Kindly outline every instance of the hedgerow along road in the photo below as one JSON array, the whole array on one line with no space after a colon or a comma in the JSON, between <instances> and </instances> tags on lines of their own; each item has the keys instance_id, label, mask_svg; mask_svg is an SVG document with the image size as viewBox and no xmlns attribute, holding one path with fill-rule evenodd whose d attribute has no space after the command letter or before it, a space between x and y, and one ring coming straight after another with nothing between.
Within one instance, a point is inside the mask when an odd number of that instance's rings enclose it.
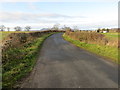
<instances>
[{"instance_id":1,"label":"hedgerow along road","mask_svg":"<svg viewBox=\"0 0 120 90\"><path fill-rule=\"evenodd\" d=\"M84 50L75 46L68 42L63 39L62 36L63 33L57 33L59 34L55 34L46 39L39 54L40 54L37 62L32 72L23 82L21 86L21 88L117 88L118 86L118 67L117 65L102 58Z\"/></svg>"}]
</instances>

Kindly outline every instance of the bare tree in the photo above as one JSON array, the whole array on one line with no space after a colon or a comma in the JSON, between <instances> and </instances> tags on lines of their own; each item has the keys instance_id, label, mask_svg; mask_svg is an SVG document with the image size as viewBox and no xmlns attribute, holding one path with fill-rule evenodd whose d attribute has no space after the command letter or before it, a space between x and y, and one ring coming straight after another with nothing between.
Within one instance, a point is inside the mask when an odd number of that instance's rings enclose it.
<instances>
[{"instance_id":1,"label":"bare tree","mask_svg":"<svg viewBox=\"0 0 120 90\"><path fill-rule=\"evenodd\" d=\"M25 29L25 31L30 31L31 27L30 26L26 26Z\"/></svg>"},{"instance_id":2,"label":"bare tree","mask_svg":"<svg viewBox=\"0 0 120 90\"><path fill-rule=\"evenodd\" d=\"M109 29L107 27L106 31L109 32Z\"/></svg>"},{"instance_id":3,"label":"bare tree","mask_svg":"<svg viewBox=\"0 0 120 90\"><path fill-rule=\"evenodd\" d=\"M11 28L7 27L7 30L10 31L10 29Z\"/></svg>"},{"instance_id":4,"label":"bare tree","mask_svg":"<svg viewBox=\"0 0 120 90\"><path fill-rule=\"evenodd\" d=\"M100 27L97 31L99 33L101 31Z\"/></svg>"},{"instance_id":5,"label":"bare tree","mask_svg":"<svg viewBox=\"0 0 120 90\"><path fill-rule=\"evenodd\" d=\"M63 28L65 31L71 30L71 28L66 26L65 24Z\"/></svg>"},{"instance_id":6,"label":"bare tree","mask_svg":"<svg viewBox=\"0 0 120 90\"><path fill-rule=\"evenodd\" d=\"M105 32L106 30L104 27L102 30L102 34L104 30Z\"/></svg>"},{"instance_id":7,"label":"bare tree","mask_svg":"<svg viewBox=\"0 0 120 90\"><path fill-rule=\"evenodd\" d=\"M59 30L59 25L61 24L55 24L52 29L53 30Z\"/></svg>"},{"instance_id":8,"label":"bare tree","mask_svg":"<svg viewBox=\"0 0 120 90\"><path fill-rule=\"evenodd\" d=\"M74 26L73 29L74 31L78 31L79 30L77 26Z\"/></svg>"},{"instance_id":9,"label":"bare tree","mask_svg":"<svg viewBox=\"0 0 120 90\"><path fill-rule=\"evenodd\" d=\"M6 27L3 25L1 25L0 28L1 31L4 31Z\"/></svg>"},{"instance_id":10,"label":"bare tree","mask_svg":"<svg viewBox=\"0 0 120 90\"><path fill-rule=\"evenodd\" d=\"M23 29L19 26L15 26L17 27L13 28L17 31L21 31Z\"/></svg>"}]
</instances>

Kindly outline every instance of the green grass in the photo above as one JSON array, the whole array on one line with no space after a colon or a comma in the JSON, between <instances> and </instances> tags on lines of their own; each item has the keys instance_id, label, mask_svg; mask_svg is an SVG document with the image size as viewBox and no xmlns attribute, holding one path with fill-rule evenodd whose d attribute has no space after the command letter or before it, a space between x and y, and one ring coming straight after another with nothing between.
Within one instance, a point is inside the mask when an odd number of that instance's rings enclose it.
<instances>
[{"instance_id":1,"label":"green grass","mask_svg":"<svg viewBox=\"0 0 120 90\"><path fill-rule=\"evenodd\" d=\"M120 35L117 34L119 33L102 33L105 35L111 37L120 37Z\"/></svg>"},{"instance_id":2,"label":"green grass","mask_svg":"<svg viewBox=\"0 0 120 90\"><path fill-rule=\"evenodd\" d=\"M31 71L32 71L33 68L36 62L38 54L38 50L39 51L44 40L49 36L53 34L53 33L49 34L45 34L31 42L30 42L23 46L19 48L11 48L5 52L1 54L5 55L4 56L6 60L2 60L4 61L8 61L6 62L4 62L3 65L2 69L3 73L2 71L3 75L2 74L3 79L2 81L3 88L9 87L10 88L16 85L16 84L21 78L25 76Z\"/></svg>"},{"instance_id":3,"label":"green grass","mask_svg":"<svg viewBox=\"0 0 120 90\"><path fill-rule=\"evenodd\" d=\"M112 40L118 40L118 39L120 36L120 34L116 33L101 33L103 34L108 38Z\"/></svg>"},{"instance_id":4,"label":"green grass","mask_svg":"<svg viewBox=\"0 0 120 90\"><path fill-rule=\"evenodd\" d=\"M0 32L0 41L4 39L11 33L13 32Z\"/></svg>"},{"instance_id":5,"label":"green grass","mask_svg":"<svg viewBox=\"0 0 120 90\"><path fill-rule=\"evenodd\" d=\"M0 31L0 41L5 39L9 34L14 33L26 33L35 32L33 31Z\"/></svg>"},{"instance_id":6,"label":"green grass","mask_svg":"<svg viewBox=\"0 0 120 90\"><path fill-rule=\"evenodd\" d=\"M83 42L79 42L81 41L71 39L68 35L67 37L64 33L63 37L64 39L72 43L77 46L87 50L94 53L99 55L102 56L109 58L115 62L118 63L118 48L107 46L102 46L95 44L88 44Z\"/></svg>"}]
</instances>

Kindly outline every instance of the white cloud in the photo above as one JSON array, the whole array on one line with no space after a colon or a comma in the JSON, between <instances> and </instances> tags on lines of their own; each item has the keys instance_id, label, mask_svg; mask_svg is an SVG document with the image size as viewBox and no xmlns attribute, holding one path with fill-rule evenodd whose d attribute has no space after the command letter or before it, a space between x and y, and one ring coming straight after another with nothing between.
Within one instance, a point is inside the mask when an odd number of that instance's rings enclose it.
<instances>
[{"instance_id":1,"label":"white cloud","mask_svg":"<svg viewBox=\"0 0 120 90\"><path fill-rule=\"evenodd\" d=\"M14 27L19 25L20 26L30 25L34 27L35 28L39 27L37 26L42 27L44 27L42 26L47 27L45 26L50 27L57 23L63 24L67 24L67 23L71 22L71 24L74 24L79 23L83 21L82 19L87 17L81 16L70 16L58 14L46 13L39 13L37 14L31 13L15 12L0 12L0 18L1 24L3 24L9 27Z\"/></svg>"},{"instance_id":2,"label":"white cloud","mask_svg":"<svg viewBox=\"0 0 120 90\"><path fill-rule=\"evenodd\" d=\"M8 27L12 27L19 26L23 27L27 25L30 25L32 28L37 29L49 27L51 27L55 24L58 23L62 25L65 25L73 27L73 26L77 26L82 29L100 28L109 27L117 27L118 23L117 18L115 18L111 19L112 16L108 15L110 16L99 17L98 19L98 16L94 17L77 16L71 16L58 14L48 13L31 13L15 12L0 12L0 19L1 23L0 24L3 24Z\"/></svg>"},{"instance_id":3,"label":"white cloud","mask_svg":"<svg viewBox=\"0 0 120 90\"><path fill-rule=\"evenodd\" d=\"M1 12L0 15L1 15L0 18L2 22L17 23L15 22L19 23L23 22L22 23L24 22L25 23L36 23L34 22L39 23L50 23L51 22L56 23L58 20L58 22L63 21L74 21L74 22L79 20L86 17L81 16L70 16L58 14L44 13L40 14L42 13L37 14L29 13L15 12L16 13L8 12Z\"/></svg>"},{"instance_id":4,"label":"white cloud","mask_svg":"<svg viewBox=\"0 0 120 90\"><path fill-rule=\"evenodd\" d=\"M34 5L34 3L30 2L28 3L26 4L28 4L28 8L35 11L35 10L39 10L41 9L37 7L39 6Z\"/></svg>"}]
</instances>

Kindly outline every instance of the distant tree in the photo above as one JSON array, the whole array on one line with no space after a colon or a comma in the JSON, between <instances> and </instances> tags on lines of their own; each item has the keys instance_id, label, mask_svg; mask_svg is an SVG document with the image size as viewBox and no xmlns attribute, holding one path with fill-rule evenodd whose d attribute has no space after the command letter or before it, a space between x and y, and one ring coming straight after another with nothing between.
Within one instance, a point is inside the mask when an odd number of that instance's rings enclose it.
<instances>
[{"instance_id":1,"label":"distant tree","mask_svg":"<svg viewBox=\"0 0 120 90\"><path fill-rule=\"evenodd\" d=\"M10 31L10 29L11 28L7 27L7 30Z\"/></svg>"},{"instance_id":2,"label":"distant tree","mask_svg":"<svg viewBox=\"0 0 120 90\"><path fill-rule=\"evenodd\" d=\"M78 31L79 30L77 26L74 26L73 29L74 31Z\"/></svg>"},{"instance_id":3,"label":"distant tree","mask_svg":"<svg viewBox=\"0 0 120 90\"><path fill-rule=\"evenodd\" d=\"M13 29L15 29L15 31L21 31L23 29L19 26L17 26Z\"/></svg>"},{"instance_id":4,"label":"distant tree","mask_svg":"<svg viewBox=\"0 0 120 90\"><path fill-rule=\"evenodd\" d=\"M109 32L109 29L107 27L106 31Z\"/></svg>"},{"instance_id":5,"label":"distant tree","mask_svg":"<svg viewBox=\"0 0 120 90\"><path fill-rule=\"evenodd\" d=\"M97 31L99 33L101 31L100 27Z\"/></svg>"},{"instance_id":6,"label":"distant tree","mask_svg":"<svg viewBox=\"0 0 120 90\"><path fill-rule=\"evenodd\" d=\"M26 26L25 29L25 31L30 31L31 27L30 26Z\"/></svg>"},{"instance_id":7,"label":"distant tree","mask_svg":"<svg viewBox=\"0 0 120 90\"><path fill-rule=\"evenodd\" d=\"M103 27L102 31L106 31L105 27L104 29Z\"/></svg>"},{"instance_id":8,"label":"distant tree","mask_svg":"<svg viewBox=\"0 0 120 90\"><path fill-rule=\"evenodd\" d=\"M71 28L66 26L65 24L63 28L65 31L71 30Z\"/></svg>"},{"instance_id":9,"label":"distant tree","mask_svg":"<svg viewBox=\"0 0 120 90\"><path fill-rule=\"evenodd\" d=\"M1 31L4 31L6 27L3 25L1 25L0 28Z\"/></svg>"},{"instance_id":10,"label":"distant tree","mask_svg":"<svg viewBox=\"0 0 120 90\"><path fill-rule=\"evenodd\" d=\"M60 24L55 24L52 28L52 30L59 30L59 28Z\"/></svg>"}]
</instances>

